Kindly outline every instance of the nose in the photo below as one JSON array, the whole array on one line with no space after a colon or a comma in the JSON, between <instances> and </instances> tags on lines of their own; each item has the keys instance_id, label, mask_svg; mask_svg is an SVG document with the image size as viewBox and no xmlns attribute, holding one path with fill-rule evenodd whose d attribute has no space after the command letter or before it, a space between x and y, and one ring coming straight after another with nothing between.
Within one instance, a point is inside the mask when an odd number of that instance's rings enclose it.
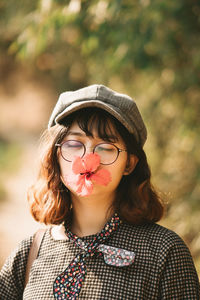
<instances>
[{"instance_id":1,"label":"nose","mask_svg":"<svg viewBox=\"0 0 200 300\"><path fill-rule=\"evenodd\" d=\"M89 146L85 145L85 152L83 157L88 154L93 153L94 153L94 146L93 148L90 144Z\"/></svg>"}]
</instances>

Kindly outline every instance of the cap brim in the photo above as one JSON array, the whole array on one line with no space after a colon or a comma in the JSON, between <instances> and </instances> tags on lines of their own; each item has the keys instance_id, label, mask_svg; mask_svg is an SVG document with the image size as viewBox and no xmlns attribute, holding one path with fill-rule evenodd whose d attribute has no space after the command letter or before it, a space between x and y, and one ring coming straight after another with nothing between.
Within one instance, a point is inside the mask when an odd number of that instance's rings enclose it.
<instances>
[{"instance_id":1,"label":"cap brim","mask_svg":"<svg viewBox=\"0 0 200 300\"><path fill-rule=\"evenodd\" d=\"M55 123L60 124L62 124L65 117L66 117L74 112L84 108L93 107L101 108L109 113L113 116L125 126L128 130L130 132L137 136L137 141L139 138L137 134L137 129L133 130L133 126L132 128L127 121L122 117L119 109L119 114L116 110L116 107L112 108L112 106L110 103L109 105L101 101L95 100L88 100L90 101L79 102L75 102L70 105L63 110L62 113L58 114L55 119ZM53 124L49 124L49 127L53 126L51 125Z\"/></svg>"}]
</instances>

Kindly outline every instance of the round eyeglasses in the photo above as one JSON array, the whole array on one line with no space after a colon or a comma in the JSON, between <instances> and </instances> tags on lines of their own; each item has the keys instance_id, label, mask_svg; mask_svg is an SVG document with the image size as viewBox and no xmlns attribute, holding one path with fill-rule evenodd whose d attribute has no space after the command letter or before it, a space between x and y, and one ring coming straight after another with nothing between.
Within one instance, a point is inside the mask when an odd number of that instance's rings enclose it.
<instances>
[{"instance_id":1,"label":"round eyeglasses","mask_svg":"<svg viewBox=\"0 0 200 300\"><path fill-rule=\"evenodd\" d=\"M113 144L111 143L101 143L96 145L93 149L92 153L97 153L100 157L100 163L104 165L108 165L112 164L116 161L118 157L120 152L127 151L119 148ZM86 149L85 145L81 142L76 140L69 140L59 144L55 144L55 146L60 147L61 151L61 155L63 159L69 162L72 162L74 158L78 156L82 158L85 154L86 153Z\"/></svg>"}]
</instances>

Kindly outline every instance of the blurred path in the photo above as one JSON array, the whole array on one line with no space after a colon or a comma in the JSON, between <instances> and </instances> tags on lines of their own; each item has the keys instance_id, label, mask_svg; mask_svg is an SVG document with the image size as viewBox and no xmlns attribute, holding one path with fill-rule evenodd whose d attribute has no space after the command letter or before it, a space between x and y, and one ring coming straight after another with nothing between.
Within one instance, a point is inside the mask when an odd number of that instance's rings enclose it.
<instances>
[{"instance_id":1,"label":"blurred path","mask_svg":"<svg viewBox=\"0 0 200 300\"><path fill-rule=\"evenodd\" d=\"M8 255L17 245L19 241L34 233L41 225L36 223L29 212L29 209L26 197L28 187L33 183L36 176L36 164L38 144L36 141L39 137L42 130L46 128L48 117L51 111L56 98L51 82L45 80L40 82L40 79L37 79L25 68L13 70L8 74L9 76L4 77L0 85L0 136L7 141L11 146L17 144L22 151L22 155L20 155L20 167L15 172L15 165L11 171L12 172L1 170L2 185L6 191L6 197L5 201L0 203L0 267Z\"/></svg>"},{"instance_id":2,"label":"blurred path","mask_svg":"<svg viewBox=\"0 0 200 300\"><path fill-rule=\"evenodd\" d=\"M14 175L6 179L5 185L7 189L8 196L8 200L0 204L0 237L1 241L0 256L0 262L1 266L5 259L13 249L17 246L18 242L35 232L40 225L35 222L30 213L28 203L26 197L27 188L32 184L35 177L35 171L34 157L36 150L34 146L28 145L25 150L21 167L18 172Z\"/></svg>"}]
</instances>

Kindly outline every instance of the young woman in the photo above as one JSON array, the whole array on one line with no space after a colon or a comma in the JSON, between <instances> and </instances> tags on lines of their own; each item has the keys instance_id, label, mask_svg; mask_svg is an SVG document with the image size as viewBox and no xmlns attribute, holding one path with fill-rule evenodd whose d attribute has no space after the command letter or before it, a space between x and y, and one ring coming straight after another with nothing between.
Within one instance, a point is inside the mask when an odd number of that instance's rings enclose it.
<instances>
[{"instance_id":1,"label":"young woman","mask_svg":"<svg viewBox=\"0 0 200 300\"><path fill-rule=\"evenodd\" d=\"M6 300L19 299L110 299L170 299L200 299L199 280L189 250L177 234L157 224L163 214L163 206L156 192L151 185L151 174L143 148L147 135L144 123L135 103L130 97L117 93L102 85L93 85L77 91L64 93L60 97L50 118L49 128L44 136L45 143L38 180L29 190L29 198L32 214L37 221L52 225L43 235L36 258L31 265L28 281L25 285L25 273L27 273L27 262L34 236L22 241L17 249L7 260L0 274L0 299Z\"/></svg>"}]
</instances>

